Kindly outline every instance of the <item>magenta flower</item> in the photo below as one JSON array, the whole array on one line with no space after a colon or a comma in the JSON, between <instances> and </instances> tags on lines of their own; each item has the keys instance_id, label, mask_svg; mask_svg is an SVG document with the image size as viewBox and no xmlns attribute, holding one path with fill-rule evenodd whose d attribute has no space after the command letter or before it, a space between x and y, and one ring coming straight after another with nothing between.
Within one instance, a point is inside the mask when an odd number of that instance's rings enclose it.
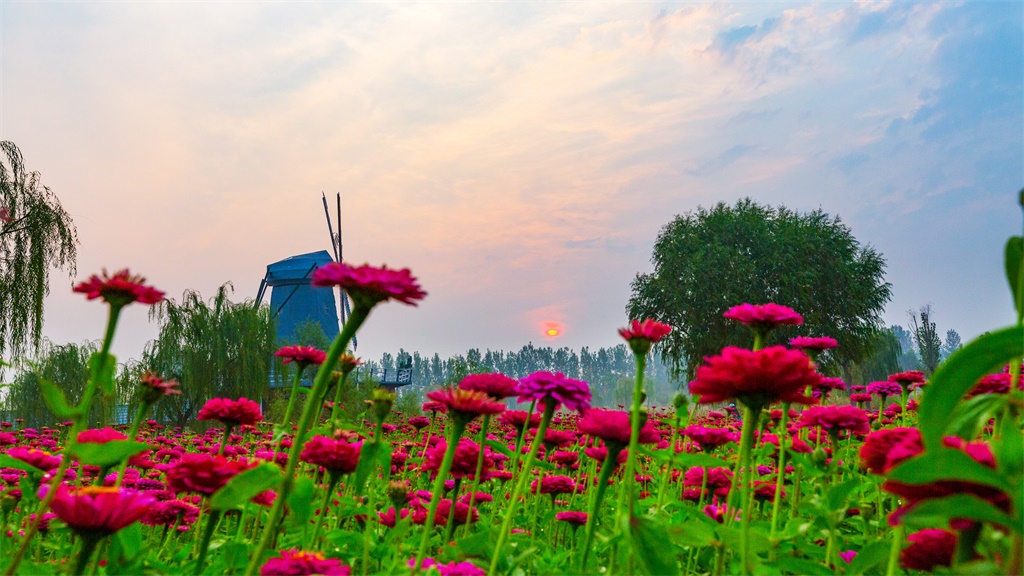
<instances>
[{"instance_id":1,"label":"magenta flower","mask_svg":"<svg viewBox=\"0 0 1024 576\"><path fill-rule=\"evenodd\" d=\"M443 405L447 411L466 419L467 422L480 415L487 414L497 414L505 410L505 404L494 400L485 392L455 388L444 388L426 393L427 398Z\"/></svg>"},{"instance_id":2,"label":"magenta flower","mask_svg":"<svg viewBox=\"0 0 1024 576\"><path fill-rule=\"evenodd\" d=\"M815 403L814 399L803 395L806 388L818 384L820 378L803 353L780 346L773 346L756 351L727 346L720 355L705 359L707 363L698 368L695 380L689 383L690 392L700 396L699 403L714 403L737 399L750 408L761 407L776 401L807 404Z\"/></svg>"},{"instance_id":3,"label":"magenta flower","mask_svg":"<svg viewBox=\"0 0 1024 576\"><path fill-rule=\"evenodd\" d=\"M161 398L165 396L180 395L182 391L178 388L179 384L175 379L165 380L153 373L147 371L142 375L139 386L142 400L151 404L156 402Z\"/></svg>"},{"instance_id":4,"label":"magenta flower","mask_svg":"<svg viewBox=\"0 0 1024 576\"><path fill-rule=\"evenodd\" d=\"M889 396L900 395L902 392L902 387L895 382L883 381L869 383L867 386L867 393L880 396Z\"/></svg>"},{"instance_id":5,"label":"magenta flower","mask_svg":"<svg viewBox=\"0 0 1024 576\"><path fill-rule=\"evenodd\" d=\"M572 511L563 511L556 513L556 520L565 522L575 528L580 526L586 524L588 516L588 512Z\"/></svg>"},{"instance_id":6,"label":"magenta flower","mask_svg":"<svg viewBox=\"0 0 1024 576\"><path fill-rule=\"evenodd\" d=\"M791 339L789 343L791 347L802 350L820 352L838 347L838 341L830 337L811 337L799 336Z\"/></svg>"},{"instance_id":7,"label":"magenta flower","mask_svg":"<svg viewBox=\"0 0 1024 576\"><path fill-rule=\"evenodd\" d=\"M344 440L336 440L320 435L311 437L305 444L299 457L300 461L320 466L334 474L348 474L354 472L358 465L362 443L350 443Z\"/></svg>"},{"instance_id":8,"label":"magenta flower","mask_svg":"<svg viewBox=\"0 0 1024 576\"><path fill-rule=\"evenodd\" d=\"M628 328L620 328L619 333L629 344L635 354L645 355L649 352L652 345L658 341L672 330L671 326L659 322L652 319L646 319L641 321L634 319Z\"/></svg>"},{"instance_id":9,"label":"magenta flower","mask_svg":"<svg viewBox=\"0 0 1024 576\"><path fill-rule=\"evenodd\" d=\"M607 444L616 446L620 449L628 445L630 441L631 431L630 415L626 412L595 408L586 411L583 416L577 423L577 428L580 433L603 439ZM644 444L656 443L661 437L652 424L648 420L640 430L639 443Z\"/></svg>"},{"instance_id":10,"label":"magenta flower","mask_svg":"<svg viewBox=\"0 0 1024 576\"><path fill-rule=\"evenodd\" d=\"M285 346L275 352L275 356L283 358L283 363L285 364L293 362L297 364L301 370L310 365L319 365L323 363L326 358L326 353L312 346Z\"/></svg>"},{"instance_id":11,"label":"magenta flower","mask_svg":"<svg viewBox=\"0 0 1024 576\"><path fill-rule=\"evenodd\" d=\"M356 304L371 307L380 302L393 299L413 306L417 305L416 301L423 299L426 295L408 269L394 270L384 266L377 268L365 264L357 267L352 267L344 263L332 262L321 267L313 273L312 282L313 286L337 286L343 289L352 297Z\"/></svg>"},{"instance_id":12,"label":"magenta flower","mask_svg":"<svg viewBox=\"0 0 1024 576\"><path fill-rule=\"evenodd\" d=\"M495 400L500 400L515 395L518 382L515 380L499 373L494 373L490 374L472 374L467 376L459 383L458 388L465 390L474 390L486 393Z\"/></svg>"},{"instance_id":13,"label":"magenta flower","mask_svg":"<svg viewBox=\"0 0 1024 576\"><path fill-rule=\"evenodd\" d=\"M569 410L583 412L590 407L591 395L587 382L567 378L563 373L554 373L543 371L538 371L520 380L517 390L519 402L530 401L536 401L541 404L545 403L549 398L555 402L556 410L558 405L563 405Z\"/></svg>"},{"instance_id":14,"label":"magenta flower","mask_svg":"<svg viewBox=\"0 0 1024 576\"><path fill-rule=\"evenodd\" d=\"M260 571L261 576L309 576L313 575L334 576L350 576L351 568L342 564L340 560L333 558L325 558L322 554L315 552L306 552L295 549L281 551L279 556L269 559L263 566Z\"/></svg>"},{"instance_id":15,"label":"magenta flower","mask_svg":"<svg viewBox=\"0 0 1024 576\"><path fill-rule=\"evenodd\" d=\"M111 277L104 268L101 276L93 275L86 281L81 282L73 288L73 292L84 293L89 300L100 298L104 299L107 303L117 306L123 306L136 301L149 305L155 304L163 300L164 295L163 291L144 285L145 278L138 275L131 275L127 269L120 270Z\"/></svg>"},{"instance_id":16,"label":"magenta flower","mask_svg":"<svg viewBox=\"0 0 1024 576\"><path fill-rule=\"evenodd\" d=\"M149 512L150 508L157 500L146 493L110 487L87 486L71 491L61 483L50 505L51 510L73 530L80 535L108 536L138 521ZM40 489L40 498L44 498L49 487L45 486Z\"/></svg>"},{"instance_id":17,"label":"magenta flower","mask_svg":"<svg viewBox=\"0 0 1024 576\"><path fill-rule=\"evenodd\" d=\"M706 452L710 452L719 447L728 443L739 441L739 433L726 429L706 427L698 425L691 425L684 429L683 433L693 441L700 445L702 451Z\"/></svg>"},{"instance_id":18,"label":"magenta flower","mask_svg":"<svg viewBox=\"0 0 1024 576\"><path fill-rule=\"evenodd\" d=\"M197 420L217 420L228 426L253 425L263 419L258 403L243 397L236 400L232 400L224 398L215 398L208 400L198 413Z\"/></svg>"},{"instance_id":19,"label":"magenta flower","mask_svg":"<svg viewBox=\"0 0 1024 576\"><path fill-rule=\"evenodd\" d=\"M81 431L77 438L77 442L82 443L87 443L104 444L111 441L120 440L126 440L127 436L111 428L107 427L100 429L89 429Z\"/></svg>"},{"instance_id":20,"label":"magenta flower","mask_svg":"<svg viewBox=\"0 0 1024 576\"><path fill-rule=\"evenodd\" d=\"M770 330L779 325L798 325L803 323L803 317L791 308L777 304L771 303L756 305L745 303L729 309L722 315L726 318L737 321L756 330L765 331Z\"/></svg>"},{"instance_id":21,"label":"magenta flower","mask_svg":"<svg viewBox=\"0 0 1024 576\"><path fill-rule=\"evenodd\" d=\"M841 430L847 430L852 434L863 435L871 431L868 413L860 408L848 405L828 405L826 406L811 406L803 411L797 424L798 428L817 426L831 433L837 433Z\"/></svg>"}]
</instances>

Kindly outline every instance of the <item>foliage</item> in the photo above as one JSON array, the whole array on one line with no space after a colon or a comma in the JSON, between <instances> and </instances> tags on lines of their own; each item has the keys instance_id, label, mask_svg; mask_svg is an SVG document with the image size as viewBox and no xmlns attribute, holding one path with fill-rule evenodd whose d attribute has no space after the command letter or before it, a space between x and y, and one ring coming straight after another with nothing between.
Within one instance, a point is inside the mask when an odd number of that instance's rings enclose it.
<instances>
[{"instance_id":1,"label":"foliage","mask_svg":"<svg viewBox=\"0 0 1024 576\"><path fill-rule=\"evenodd\" d=\"M181 395L168 398L154 408L158 420L169 420L181 426L192 418L206 400L212 397L248 398L260 401L268 388L271 359L277 348L275 329L268 308L255 306L250 302L234 303L227 299L231 284L227 283L219 288L216 295L206 303L197 291L186 291L180 303L169 298L151 310L151 317L161 323L159 337L148 344L144 353L144 363L150 370L169 378L173 377L181 383Z\"/></svg>"},{"instance_id":2,"label":"foliage","mask_svg":"<svg viewBox=\"0 0 1024 576\"><path fill-rule=\"evenodd\" d=\"M36 427L51 426L60 421L46 406L40 396L40 381L44 380L54 383L64 394L67 399L74 403L79 401L89 376L89 357L99 349L95 343L89 342L78 344L71 343L59 345L44 339L33 361L22 363L3 397L3 406L4 420L12 415L25 420L25 426ZM102 420L102 407L96 405L91 412L90 423Z\"/></svg>"},{"instance_id":3,"label":"foliage","mask_svg":"<svg viewBox=\"0 0 1024 576\"><path fill-rule=\"evenodd\" d=\"M957 331L953 329L949 329L946 333L945 341L942 346L941 354L943 359L944 359L949 357L963 346L961 338Z\"/></svg>"},{"instance_id":4,"label":"foliage","mask_svg":"<svg viewBox=\"0 0 1024 576\"><path fill-rule=\"evenodd\" d=\"M870 353L880 325L880 314L891 296L891 286L883 280L885 261L871 246L862 246L838 217L819 210L807 213L761 205L748 198L729 206L722 202L709 209L703 207L676 217L659 232L652 257L655 272L636 275L627 309L630 318L654 318L676 328L659 345L660 354L677 370L691 376L703 357L717 353L725 345L749 344L750 334L735 323L722 318L723 311L739 303L776 303L790 306L802 314L806 323L798 330L778 330L781 342L796 334L832 336L841 346L822 360L844 364L860 360Z\"/></svg>"},{"instance_id":5,"label":"foliage","mask_svg":"<svg viewBox=\"0 0 1024 576\"><path fill-rule=\"evenodd\" d=\"M55 194L40 182L40 173L26 170L20 150L11 141L2 141L0 147L0 210L7 210L11 222L0 221L0 356L7 352L17 358L30 349L38 348L41 341L44 297L48 292L50 268L66 270L70 277L74 275L78 241L76 229L70 215L66 212Z\"/></svg>"},{"instance_id":6,"label":"foliage","mask_svg":"<svg viewBox=\"0 0 1024 576\"><path fill-rule=\"evenodd\" d=\"M942 342L937 331L930 304L920 307L916 314L912 311L907 311L910 319L910 331L913 336L925 375L933 374L942 356Z\"/></svg>"},{"instance_id":7,"label":"foliage","mask_svg":"<svg viewBox=\"0 0 1024 576\"><path fill-rule=\"evenodd\" d=\"M897 337L892 328L880 330L875 339L873 350L863 361L848 365L847 379L850 384L864 384L875 381L885 380L888 375L902 371L901 360L904 354L900 341Z\"/></svg>"}]
</instances>

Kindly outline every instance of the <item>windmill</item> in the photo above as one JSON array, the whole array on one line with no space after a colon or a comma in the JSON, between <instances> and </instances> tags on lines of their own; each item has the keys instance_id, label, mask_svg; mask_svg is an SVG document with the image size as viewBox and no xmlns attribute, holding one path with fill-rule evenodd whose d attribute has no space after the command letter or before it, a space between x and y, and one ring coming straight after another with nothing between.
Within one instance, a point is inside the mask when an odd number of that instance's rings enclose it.
<instances>
[{"instance_id":1,"label":"windmill","mask_svg":"<svg viewBox=\"0 0 1024 576\"><path fill-rule=\"evenodd\" d=\"M339 263L343 261L343 248L341 226L341 202L340 193L336 195L337 218L338 234L334 233L326 195L322 192L322 200L333 252L334 256L334 261ZM348 295L345 291L339 288L340 309L341 313L340 323L342 327L351 313L351 307ZM358 343L357 338L353 336L353 350L357 349Z\"/></svg>"}]
</instances>

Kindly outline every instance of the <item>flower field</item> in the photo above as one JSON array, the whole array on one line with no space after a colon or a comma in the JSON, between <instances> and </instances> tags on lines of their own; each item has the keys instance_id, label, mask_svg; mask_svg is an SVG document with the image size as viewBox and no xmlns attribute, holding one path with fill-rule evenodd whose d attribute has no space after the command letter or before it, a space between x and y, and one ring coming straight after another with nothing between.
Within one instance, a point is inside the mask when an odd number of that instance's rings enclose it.
<instances>
[{"instance_id":1,"label":"flower field","mask_svg":"<svg viewBox=\"0 0 1024 576\"><path fill-rule=\"evenodd\" d=\"M500 374L471 374L453 387L429 391L420 415L395 413L393 394L376 390L362 417L351 421L339 409L348 375L360 362L345 351L374 307L392 300L413 306L426 295L409 271L334 263L317 270L313 284L344 288L354 301L353 313L328 350L286 345L277 354L294 367L294 384L284 421L297 414L297 426L277 426L264 420L259 403L243 398L210 398L196 417L215 426L204 433L164 426L146 417L152 406L188 385L148 373L137 386L141 403L129 426L95 428L86 419L91 402L112 383L109 349L121 312L161 301L162 293L126 271L93 277L74 288L111 309L103 347L90 363L91 380L74 406L55 383L43 382L40 393L55 416L55 426L36 430L11 422L1 423L0 566L7 574L539 574L899 574L923 572L1021 574L1024 513L1021 359L1024 343L1021 321L971 342L929 375L907 371L859 388L817 372L817 356L839 344L827 336L794 338L786 345L767 345L776 326L802 324L799 312L777 304L737 305L724 315L754 331L753 348L727 347L697 368L696 377L670 407L645 406L645 360L671 328L654 320L635 321L619 331L638 361L631 405L615 410L592 407L588 383L558 373L536 372L518 381ZM1022 241L1015 237L1007 248L1010 285L1020 309ZM298 394L301 375L316 371L311 389Z\"/></svg>"}]
</instances>

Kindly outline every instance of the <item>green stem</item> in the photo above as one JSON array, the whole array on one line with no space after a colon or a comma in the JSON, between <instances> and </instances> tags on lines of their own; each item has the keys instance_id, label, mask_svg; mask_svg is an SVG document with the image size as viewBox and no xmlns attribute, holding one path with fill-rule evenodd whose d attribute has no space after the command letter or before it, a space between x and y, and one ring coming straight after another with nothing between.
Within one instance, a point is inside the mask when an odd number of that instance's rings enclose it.
<instances>
[{"instance_id":1,"label":"green stem","mask_svg":"<svg viewBox=\"0 0 1024 576\"><path fill-rule=\"evenodd\" d=\"M233 426L229 425L225 425L225 429L222 437L222 441L217 455L223 455L229 440L230 434Z\"/></svg>"},{"instance_id":2,"label":"green stem","mask_svg":"<svg viewBox=\"0 0 1024 576\"><path fill-rule=\"evenodd\" d=\"M440 500L443 492L445 480L451 469L458 443L468 423L465 419L456 415L452 418L449 440L441 466L433 483L432 495L422 537L416 558L415 571L419 571L426 553Z\"/></svg>"},{"instance_id":3,"label":"green stem","mask_svg":"<svg viewBox=\"0 0 1024 576\"><path fill-rule=\"evenodd\" d=\"M302 368L298 368L294 377L287 407L281 423L280 422L281 429L280 433L282 437L277 440L274 450L275 454L279 450L286 430L290 423L290 419L297 399L299 386L301 382Z\"/></svg>"},{"instance_id":4,"label":"green stem","mask_svg":"<svg viewBox=\"0 0 1024 576\"><path fill-rule=\"evenodd\" d=\"M588 559L591 549L591 545L597 523L598 510L603 499L608 485L608 481L616 466L618 455L621 450L613 450L608 446L608 451L602 464L597 486L596 491L596 495L587 518L583 557L580 567L581 572L586 572Z\"/></svg>"},{"instance_id":5,"label":"green stem","mask_svg":"<svg viewBox=\"0 0 1024 576\"><path fill-rule=\"evenodd\" d=\"M369 315L371 309L357 304L345 325L330 347L325 360L318 371L311 393L311 401L306 403L293 443L289 451L289 457L279 495L275 501L260 541L252 555L250 562L245 571L245 576L252 576L260 565L263 554L275 536L283 514L283 508L294 486L296 468L299 461L299 455L305 442L305 434L319 412L319 404L315 400L321 397L331 376L332 369L358 329Z\"/></svg>"},{"instance_id":6,"label":"green stem","mask_svg":"<svg viewBox=\"0 0 1024 576\"><path fill-rule=\"evenodd\" d=\"M74 572L72 574L78 575L85 574L85 569L91 556L99 543L103 540L103 536L93 535L89 535L81 534L82 547L77 558Z\"/></svg>"},{"instance_id":7,"label":"green stem","mask_svg":"<svg viewBox=\"0 0 1024 576\"><path fill-rule=\"evenodd\" d=\"M740 464L743 476L741 487L741 493L740 502L745 504L749 501L750 485L752 476L751 463L751 455L754 438L754 432L757 427L761 410L760 406L753 408L744 404L744 423L742 431L740 451ZM741 514L742 532L742 541L741 556L744 574L751 574L749 526L752 512L747 505L748 510L743 510ZM730 519L735 516L736 510L730 502L727 506L726 513ZM729 500L731 500L735 490L729 490Z\"/></svg>"},{"instance_id":8,"label":"green stem","mask_svg":"<svg viewBox=\"0 0 1024 576\"><path fill-rule=\"evenodd\" d=\"M769 539L772 543L773 547L776 546L774 540L778 525L778 520L783 488L787 452L785 446L785 440L788 436L787 431L788 415L790 403L783 403L780 426L776 435L779 442L779 454L777 470L776 471L777 477L772 509L772 516Z\"/></svg>"},{"instance_id":9,"label":"green stem","mask_svg":"<svg viewBox=\"0 0 1024 576\"><path fill-rule=\"evenodd\" d=\"M505 512L502 524L499 530L499 537L495 547L487 575L493 576L496 571L498 562L509 534L513 517L518 506L518 499L530 478L529 471L542 443L548 426L553 416L558 403L548 396L545 400L545 406L541 421L536 433L519 479L514 489L508 506ZM528 428L529 418L526 425Z\"/></svg>"},{"instance_id":10,"label":"green stem","mask_svg":"<svg viewBox=\"0 0 1024 576\"><path fill-rule=\"evenodd\" d=\"M627 507L629 516L633 517L636 498L635 493L635 468L638 455L639 439L639 434L641 426L641 409L643 398L643 379L646 362L646 355L636 354L636 372L634 384L632 408L630 413L631 423L631 431L626 466L623 479L625 494L628 503Z\"/></svg>"},{"instance_id":11,"label":"green stem","mask_svg":"<svg viewBox=\"0 0 1024 576\"><path fill-rule=\"evenodd\" d=\"M332 495L341 475L333 471L329 471L330 477L329 484L323 498L320 509L321 513L310 542L313 549L317 548L318 537L327 515L327 507ZM367 523L375 519L368 517Z\"/></svg>"},{"instance_id":12,"label":"green stem","mask_svg":"<svg viewBox=\"0 0 1024 576\"><path fill-rule=\"evenodd\" d=\"M886 576L893 576L896 574L900 552L901 550L904 537L904 529L902 525L898 525L893 532L893 539L891 545L886 572Z\"/></svg>"},{"instance_id":13,"label":"green stem","mask_svg":"<svg viewBox=\"0 0 1024 576\"><path fill-rule=\"evenodd\" d=\"M198 559L196 560L195 574L201 574L203 570L211 538L219 523L222 511L215 509L209 514L200 546Z\"/></svg>"},{"instance_id":14,"label":"green stem","mask_svg":"<svg viewBox=\"0 0 1024 576\"><path fill-rule=\"evenodd\" d=\"M348 372L342 372L342 375L338 382L330 418L330 429L332 436L337 427L338 414L340 413L339 406L341 399L342 391L348 376Z\"/></svg>"},{"instance_id":15,"label":"green stem","mask_svg":"<svg viewBox=\"0 0 1024 576\"><path fill-rule=\"evenodd\" d=\"M148 411L150 404L142 400L137 410L135 416L128 433L128 440L136 441L137 433L142 421ZM121 487L128 464L126 458L119 466L118 476L115 483L115 487Z\"/></svg>"},{"instance_id":16,"label":"green stem","mask_svg":"<svg viewBox=\"0 0 1024 576\"><path fill-rule=\"evenodd\" d=\"M122 305L111 304L109 310L108 321L99 357L99 366L90 372L90 379L86 386L80 402L72 419L74 423L68 437L63 456L51 483L53 488L59 485L72 460L69 455L77 444L78 434L86 428L89 412L107 362L110 358L109 353ZM35 517L31 520L4 576L14 576L27 551L31 540L37 532L43 517L56 495L56 489L50 489L39 505Z\"/></svg>"},{"instance_id":17,"label":"green stem","mask_svg":"<svg viewBox=\"0 0 1024 576\"><path fill-rule=\"evenodd\" d=\"M475 498L480 482L484 463L486 435L490 420L490 414L485 414L483 418L481 429L479 434L478 443L480 448L479 452L473 481L470 488L469 512L471 515L475 502ZM469 533L471 523L467 521L465 527L465 534Z\"/></svg>"}]
</instances>

